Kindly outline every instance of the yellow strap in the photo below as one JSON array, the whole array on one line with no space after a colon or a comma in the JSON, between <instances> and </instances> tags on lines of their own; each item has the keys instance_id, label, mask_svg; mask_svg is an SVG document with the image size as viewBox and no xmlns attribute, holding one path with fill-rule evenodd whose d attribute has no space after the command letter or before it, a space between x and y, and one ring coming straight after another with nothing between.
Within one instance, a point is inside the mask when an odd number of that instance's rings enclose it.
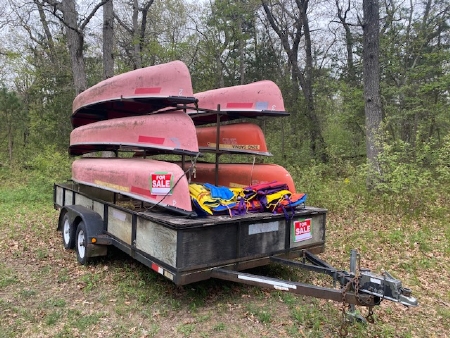
<instances>
[{"instance_id":1,"label":"yellow strap","mask_svg":"<svg viewBox=\"0 0 450 338\"><path fill-rule=\"evenodd\" d=\"M291 196L292 193L290 191L286 190L281 190L281 191L268 195L266 195L267 200L268 204L269 204L274 201L277 201L277 204L279 200L284 198L287 194L287 196Z\"/></svg>"}]
</instances>

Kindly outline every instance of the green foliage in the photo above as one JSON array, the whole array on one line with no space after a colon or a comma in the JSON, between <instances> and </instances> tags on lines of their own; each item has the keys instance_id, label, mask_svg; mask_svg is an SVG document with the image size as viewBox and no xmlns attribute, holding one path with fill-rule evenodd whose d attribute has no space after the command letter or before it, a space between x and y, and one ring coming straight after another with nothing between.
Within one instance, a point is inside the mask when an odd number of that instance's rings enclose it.
<instances>
[{"instance_id":1,"label":"green foliage","mask_svg":"<svg viewBox=\"0 0 450 338\"><path fill-rule=\"evenodd\" d=\"M450 134L444 137L442 144L435 153L434 163L436 167L436 172L438 176L438 180L444 184L450 184Z\"/></svg>"},{"instance_id":2,"label":"green foliage","mask_svg":"<svg viewBox=\"0 0 450 338\"><path fill-rule=\"evenodd\" d=\"M25 114L21 100L16 92L11 91L4 87L0 88L0 119L2 122L0 125L0 145L5 151L0 152L0 164L3 159L7 159L9 163L12 161L17 147L21 142L21 137L25 127L24 120Z\"/></svg>"},{"instance_id":3,"label":"green foliage","mask_svg":"<svg viewBox=\"0 0 450 338\"><path fill-rule=\"evenodd\" d=\"M349 209L353 209L357 203L362 209L369 195L365 186L365 171L364 166L355 166L349 161L337 160L332 164L325 164L312 160L309 162L304 162L301 166L295 165L287 167L295 181L297 191L306 193L308 196L307 204L323 207L335 212L342 212Z\"/></svg>"},{"instance_id":4,"label":"green foliage","mask_svg":"<svg viewBox=\"0 0 450 338\"><path fill-rule=\"evenodd\" d=\"M259 2L253 0L239 1L222 0L213 2L202 14L201 18L202 24L201 38L199 42L196 57L190 68L192 76L194 88L199 91L247 83L267 78L273 78L276 72L264 72L273 69L274 61L273 49L269 48L266 52L263 46L268 44L267 37L260 45L257 38L255 17L254 13L260 6ZM266 55L271 60L265 59Z\"/></svg>"},{"instance_id":5,"label":"green foliage","mask_svg":"<svg viewBox=\"0 0 450 338\"><path fill-rule=\"evenodd\" d=\"M381 168L381 180L377 188L382 191L397 194L402 194L414 191L418 188L419 190L425 188L432 180L432 173L430 169L423 165L426 158L430 151L429 147L425 145L424 149L416 154L419 156L414 156L413 150L410 144L400 141L393 144L384 144L383 150L379 157L379 161Z\"/></svg>"},{"instance_id":6,"label":"green foliage","mask_svg":"<svg viewBox=\"0 0 450 338\"><path fill-rule=\"evenodd\" d=\"M57 151L54 146L47 146L42 151L27 159L7 167L0 167L0 203L10 204L19 202L29 206L33 204L51 203L53 188L53 183L68 180L71 176L71 160L68 155ZM43 251L41 254L46 255Z\"/></svg>"},{"instance_id":7,"label":"green foliage","mask_svg":"<svg viewBox=\"0 0 450 338\"><path fill-rule=\"evenodd\" d=\"M72 162L67 153L63 153L57 150L55 145L50 145L44 147L37 155L24 162L27 170L32 170L34 179L38 181L42 181L44 183L51 183L69 179L71 175L71 162Z\"/></svg>"},{"instance_id":8,"label":"green foliage","mask_svg":"<svg viewBox=\"0 0 450 338\"><path fill-rule=\"evenodd\" d=\"M444 143L444 147L436 148L435 142L425 143L421 144L421 148L414 147L410 144L398 140L395 144L383 144L383 152L379 155L379 160L381 171L381 176L376 188L379 197L384 199L384 205L411 215L421 212L441 213L448 202L449 183L448 170L448 162L446 162L448 149L448 141Z\"/></svg>"},{"instance_id":9,"label":"green foliage","mask_svg":"<svg viewBox=\"0 0 450 338\"><path fill-rule=\"evenodd\" d=\"M344 158L357 160L365 156L365 131L364 105L362 88L342 81L333 81L329 78L324 78L322 82L324 85L319 84L317 89L318 95L317 103L318 109L322 110L321 116L325 116L324 136L326 140L327 148L328 153L331 159L336 158ZM328 87L328 91L324 92L320 87ZM329 82L326 85L325 81Z\"/></svg>"},{"instance_id":10,"label":"green foliage","mask_svg":"<svg viewBox=\"0 0 450 338\"><path fill-rule=\"evenodd\" d=\"M429 142L434 138L438 138L449 131L450 121L448 114L448 89L450 82L448 67L449 51L447 47L438 42L433 38L447 36L450 30L448 26L443 26L436 30L436 25L440 26L443 14L438 11L432 10L427 14L426 20L420 15L412 15L417 8L402 8L398 10L404 10L407 16L415 17L412 23L394 19L395 14L400 14L393 11L386 19L386 32L381 37L381 53L380 58L384 72L381 83L385 109L387 127L394 142L399 139L408 143L413 147L421 148L420 142Z\"/></svg>"},{"instance_id":11,"label":"green foliage","mask_svg":"<svg viewBox=\"0 0 450 338\"><path fill-rule=\"evenodd\" d=\"M187 29L190 21L188 9L185 2L180 0L168 0L153 3L148 14L146 32L142 46L141 54L143 66L147 66L164 63L175 60L183 60L188 64L193 58L194 49L192 48L197 42L197 36Z\"/></svg>"},{"instance_id":12,"label":"green foliage","mask_svg":"<svg viewBox=\"0 0 450 338\"><path fill-rule=\"evenodd\" d=\"M291 164L286 167L293 177L297 190L308 194L308 205L314 205L324 207L334 212L346 212L346 210L355 210L356 206L359 211L378 210L385 212L392 212L410 217L426 214L441 217L447 213L450 188L449 163L449 139L447 136L441 148L436 149L430 144L423 146L416 156L411 155L411 146L400 142L394 147L388 144L385 145L379 159L382 171L379 182L373 191L368 191L366 186L367 170L365 163L359 164L353 160L343 160L337 157L331 159L330 163L325 164L312 160L298 164Z\"/></svg>"}]
</instances>

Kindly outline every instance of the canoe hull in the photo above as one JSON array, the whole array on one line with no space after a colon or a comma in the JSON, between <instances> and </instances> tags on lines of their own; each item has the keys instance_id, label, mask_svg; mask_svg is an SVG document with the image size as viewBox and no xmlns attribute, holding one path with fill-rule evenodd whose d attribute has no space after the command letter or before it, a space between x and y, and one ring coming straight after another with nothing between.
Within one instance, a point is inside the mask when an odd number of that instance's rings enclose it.
<instances>
[{"instance_id":1,"label":"canoe hull","mask_svg":"<svg viewBox=\"0 0 450 338\"><path fill-rule=\"evenodd\" d=\"M187 179L183 171L178 165L166 162L147 159L121 158L81 158L74 161L72 165L72 179L77 183L95 187L114 192L162 207L172 211L178 211L183 214L192 212L192 209Z\"/></svg>"},{"instance_id":2,"label":"canoe hull","mask_svg":"<svg viewBox=\"0 0 450 338\"><path fill-rule=\"evenodd\" d=\"M80 155L96 151L137 150L145 150L150 153L197 154L199 150L196 135L195 127L190 117L181 111L141 116L133 116L97 122L82 126L73 130L70 136L70 142L69 153L72 155Z\"/></svg>"},{"instance_id":3,"label":"canoe hull","mask_svg":"<svg viewBox=\"0 0 450 338\"><path fill-rule=\"evenodd\" d=\"M182 61L174 61L169 63L138 69L112 77L97 84L78 95L73 102L71 122L74 128L97 121L123 117L143 115L168 107L174 107L179 104L188 104L196 102L193 93L189 70Z\"/></svg>"},{"instance_id":4,"label":"canoe hull","mask_svg":"<svg viewBox=\"0 0 450 338\"><path fill-rule=\"evenodd\" d=\"M221 125L220 128L219 145L218 149L225 152L271 156L267 149L265 138L263 132L259 126L251 123L235 123L237 124ZM212 151L217 150L217 126L211 126L209 127L197 127L196 130L198 140L198 144L201 151Z\"/></svg>"},{"instance_id":5,"label":"canoe hull","mask_svg":"<svg viewBox=\"0 0 450 338\"><path fill-rule=\"evenodd\" d=\"M285 116L290 114L285 111L283 98L280 89L273 81L265 80L248 84L221 88L193 94L198 100L199 112L191 111L189 113L196 124L213 123L217 122L217 116L207 111L216 111L220 105L221 117L221 121L245 117L251 118L261 116Z\"/></svg>"},{"instance_id":6,"label":"canoe hull","mask_svg":"<svg viewBox=\"0 0 450 338\"><path fill-rule=\"evenodd\" d=\"M254 164L242 163L238 164L232 163L219 163L218 178L218 186L235 187L244 187L256 184L277 181L287 184L292 193L296 192L294 183L292 178L288 171L280 165L274 164ZM215 184L215 163L207 163L197 162L195 167L196 171L195 177L191 177L191 181L197 183L208 183ZM188 169L188 164L185 164L185 168Z\"/></svg>"}]
</instances>

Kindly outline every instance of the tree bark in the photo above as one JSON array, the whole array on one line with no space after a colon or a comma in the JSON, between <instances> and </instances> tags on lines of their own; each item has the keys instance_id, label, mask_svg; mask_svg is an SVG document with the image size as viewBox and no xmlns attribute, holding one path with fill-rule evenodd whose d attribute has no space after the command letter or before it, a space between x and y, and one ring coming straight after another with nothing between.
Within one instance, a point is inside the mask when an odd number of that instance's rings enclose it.
<instances>
[{"instance_id":1,"label":"tree bark","mask_svg":"<svg viewBox=\"0 0 450 338\"><path fill-rule=\"evenodd\" d=\"M76 9L76 0L65 0L60 2L58 6L63 14L64 22L66 26L66 38L71 60L74 85L76 95L77 95L87 89L87 82L85 66L83 54L84 42L84 32L78 28L78 13Z\"/></svg>"},{"instance_id":2,"label":"tree bark","mask_svg":"<svg viewBox=\"0 0 450 338\"><path fill-rule=\"evenodd\" d=\"M113 28L114 13L113 0L110 0L104 4L103 9L103 75L104 79L114 76L114 26Z\"/></svg>"},{"instance_id":3,"label":"tree bark","mask_svg":"<svg viewBox=\"0 0 450 338\"><path fill-rule=\"evenodd\" d=\"M363 30L363 62L365 112L366 138L366 148L369 171L367 182L368 188L372 189L376 183L381 177L381 172L378 157L381 150L380 141L380 128L382 120L382 111L380 93L380 77L379 54L379 5L378 0L363 0L363 11L364 15Z\"/></svg>"},{"instance_id":4,"label":"tree bark","mask_svg":"<svg viewBox=\"0 0 450 338\"><path fill-rule=\"evenodd\" d=\"M140 61L142 64L141 54L145 44L145 36L147 25L147 19L148 13L150 9L154 2L154 0L149 0L143 4L143 6L141 10L142 12L142 19L140 31L139 36L139 50L140 54L139 55Z\"/></svg>"},{"instance_id":5,"label":"tree bark","mask_svg":"<svg viewBox=\"0 0 450 338\"><path fill-rule=\"evenodd\" d=\"M133 57L134 69L142 68L141 57L141 49L140 36L138 28L139 6L138 0L133 0L133 11L132 20L133 48L132 53Z\"/></svg>"}]
</instances>

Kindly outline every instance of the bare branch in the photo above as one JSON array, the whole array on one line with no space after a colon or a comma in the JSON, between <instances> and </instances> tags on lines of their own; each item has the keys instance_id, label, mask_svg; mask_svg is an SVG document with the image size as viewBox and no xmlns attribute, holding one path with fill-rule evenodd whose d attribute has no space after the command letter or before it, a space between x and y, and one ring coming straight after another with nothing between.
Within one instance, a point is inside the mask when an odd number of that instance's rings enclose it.
<instances>
[{"instance_id":1,"label":"bare branch","mask_svg":"<svg viewBox=\"0 0 450 338\"><path fill-rule=\"evenodd\" d=\"M82 23L80 26L80 30L82 30L83 31L86 26L98 10L100 8L105 4L110 1L114 1L112 0L103 0L98 4L97 4L91 12Z\"/></svg>"},{"instance_id":2,"label":"bare branch","mask_svg":"<svg viewBox=\"0 0 450 338\"><path fill-rule=\"evenodd\" d=\"M134 33L132 29L128 27L126 23L122 21L116 13L114 13L114 18L122 28L123 28L130 34Z\"/></svg>"}]
</instances>

